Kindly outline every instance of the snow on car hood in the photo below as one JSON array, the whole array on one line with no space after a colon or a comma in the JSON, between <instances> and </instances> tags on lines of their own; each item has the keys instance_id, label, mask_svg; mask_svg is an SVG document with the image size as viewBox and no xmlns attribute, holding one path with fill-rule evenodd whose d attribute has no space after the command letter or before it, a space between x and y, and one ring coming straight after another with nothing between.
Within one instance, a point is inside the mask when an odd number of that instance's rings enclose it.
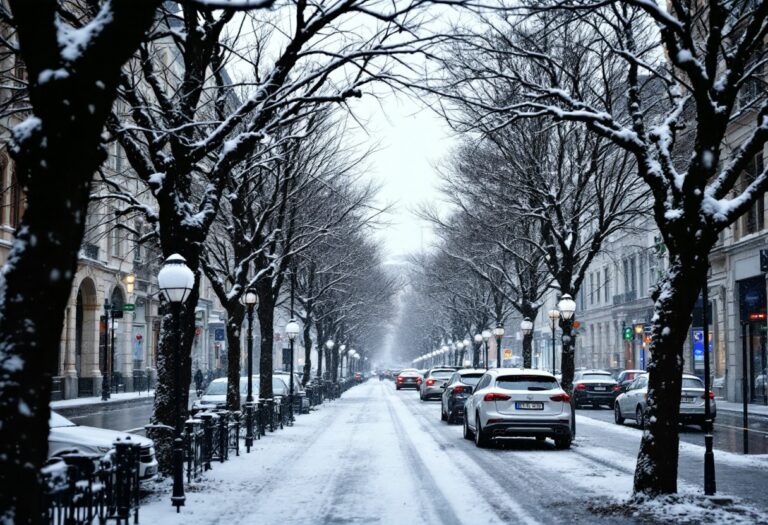
<instances>
[{"instance_id":1,"label":"snow on car hood","mask_svg":"<svg viewBox=\"0 0 768 525\"><path fill-rule=\"evenodd\" d=\"M70 443L76 448L78 445L92 447L112 447L114 442L118 439L125 440L128 436L132 442L136 442L143 446L152 446L154 441L142 436L114 430L82 426L68 426L66 427L55 427L50 430L49 441L64 443Z\"/></svg>"}]
</instances>

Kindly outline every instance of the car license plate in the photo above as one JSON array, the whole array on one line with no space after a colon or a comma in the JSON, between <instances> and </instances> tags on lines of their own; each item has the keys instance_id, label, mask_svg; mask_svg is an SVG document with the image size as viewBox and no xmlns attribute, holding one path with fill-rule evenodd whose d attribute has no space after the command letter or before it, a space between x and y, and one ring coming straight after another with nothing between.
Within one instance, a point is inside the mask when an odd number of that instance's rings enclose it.
<instances>
[{"instance_id":1,"label":"car license plate","mask_svg":"<svg viewBox=\"0 0 768 525\"><path fill-rule=\"evenodd\" d=\"M543 402L521 402L517 401L519 402L515 402L515 408L519 410L543 410Z\"/></svg>"},{"instance_id":2,"label":"car license plate","mask_svg":"<svg viewBox=\"0 0 768 525\"><path fill-rule=\"evenodd\" d=\"M695 402L695 398L693 397L682 397L681 400L682 403L691 404Z\"/></svg>"},{"instance_id":3,"label":"car license plate","mask_svg":"<svg viewBox=\"0 0 768 525\"><path fill-rule=\"evenodd\" d=\"M607 389L607 387L597 387L597 386L593 388L595 389L593 390L598 391L606 391Z\"/></svg>"}]
</instances>

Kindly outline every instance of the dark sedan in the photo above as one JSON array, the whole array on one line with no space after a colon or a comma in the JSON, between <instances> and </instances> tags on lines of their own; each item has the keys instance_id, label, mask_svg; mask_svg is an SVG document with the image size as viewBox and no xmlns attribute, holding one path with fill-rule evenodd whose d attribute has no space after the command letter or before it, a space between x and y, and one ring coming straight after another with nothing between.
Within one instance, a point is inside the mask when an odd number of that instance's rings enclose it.
<instances>
[{"instance_id":1,"label":"dark sedan","mask_svg":"<svg viewBox=\"0 0 768 525\"><path fill-rule=\"evenodd\" d=\"M599 370L588 370L578 372L574 378L574 401L576 406L585 405L592 405L595 409L602 405L606 405L613 409L615 400L620 392L620 387L610 372Z\"/></svg>"},{"instance_id":2,"label":"dark sedan","mask_svg":"<svg viewBox=\"0 0 768 525\"><path fill-rule=\"evenodd\" d=\"M397 375L395 382L396 390L400 390L404 388L408 388L419 389L422 381L422 375L415 369L405 369Z\"/></svg>"},{"instance_id":3,"label":"dark sedan","mask_svg":"<svg viewBox=\"0 0 768 525\"><path fill-rule=\"evenodd\" d=\"M478 382L485 371L480 369L463 369L454 373L448 381L441 399L441 419L449 424L457 423L464 416L464 405L467 399L472 393L474 387Z\"/></svg>"}]
</instances>

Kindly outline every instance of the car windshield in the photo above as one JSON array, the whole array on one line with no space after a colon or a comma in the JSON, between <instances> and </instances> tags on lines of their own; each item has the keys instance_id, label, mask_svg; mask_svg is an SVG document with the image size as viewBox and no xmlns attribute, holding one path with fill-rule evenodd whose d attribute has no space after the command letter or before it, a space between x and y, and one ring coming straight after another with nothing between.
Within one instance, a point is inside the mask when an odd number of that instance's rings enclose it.
<instances>
[{"instance_id":1,"label":"car windshield","mask_svg":"<svg viewBox=\"0 0 768 525\"><path fill-rule=\"evenodd\" d=\"M59 414L55 412L51 412L49 423L51 428L72 427L77 426L77 425Z\"/></svg>"},{"instance_id":2,"label":"car windshield","mask_svg":"<svg viewBox=\"0 0 768 525\"><path fill-rule=\"evenodd\" d=\"M272 389L274 394L279 395L284 395L288 390L285 383L279 378L273 376L272 381Z\"/></svg>"},{"instance_id":3,"label":"car windshield","mask_svg":"<svg viewBox=\"0 0 768 525\"><path fill-rule=\"evenodd\" d=\"M479 381L483 374L481 373L474 374L464 374L459 377L462 383L470 385L476 385Z\"/></svg>"},{"instance_id":4,"label":"car windshield","mask_svg":"<svg viewBox=\"0 0 768 525\"><path fill-rule=\"evenodd\" d=\"M447 378L451 377L454 372L453 370L436 370L438 371L433 371L430 376L430 377L439 378Z\"/></svg>"},{"instance_id":5,"label":"car windshield","mask_svg":"<svg viewBox=\"0 0 768 525\"><path fill-rule=\"evenodd\" d=\"M534 376L519 375L515 376L501 376L496 380L496 387L509 390L524 390L531 391L550 390L559 388L557 383L553 377L541 376Z\"/></svg>"},{"instance_id":6,"label":"car windshield","mask_svg":"<svg viewBox=\"0 0 768 525\"><path fill-rule=\"evenodd\" d=\"M613 379L611 375L607 373L586 373L581 375L580 375L578 379L583 381L598 380L611 380Z\"/></svg>"},{"instance_id":7,"label":"car windshield","mask_svg":"<svg viewBox=\"0 0 768 525\"><path fill-rule=\"evenodd\" d=\"M210 383L206 390L204 395L226 395L227 385L227 381L223 381L219 382L214 382Z\"/></svg>"},{"instance_id":8,"label":"car windshield","mask_svg":"<svg viewBox=\"0 0 768 525\"><path fill-rule=\"evenodd\" d=\"M682 388L700 389L704 388L703 382L697 378L683 378L682 384Z\"/></svg>"}]
</instances>

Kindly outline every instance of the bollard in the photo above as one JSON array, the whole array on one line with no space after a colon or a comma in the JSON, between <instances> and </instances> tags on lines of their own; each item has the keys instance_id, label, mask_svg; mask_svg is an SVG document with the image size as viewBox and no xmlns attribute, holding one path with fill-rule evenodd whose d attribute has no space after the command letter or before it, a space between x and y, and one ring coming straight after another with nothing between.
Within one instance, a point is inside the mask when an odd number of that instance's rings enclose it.
<instances>
[{"instance_id":1,"label":"bollard","mask_svg":"<svg viewBox=\"0 0 768 525\"><path fill-rule=\"evenodd\" d=\"M219 414L218 428L219 428L219 459L222 464L227 459L228 453L228 420L229 412L225 411L221 411Z\"/></svg>"},{"instance_id":2,"label":"bollard","mask_svg":"<svg viewBox=\"0 0 768 525\"><path fill-rule=\"evenodd\" d=\"M206 471L211 469L211 462L213 450L213 435L214 425L213 421L214 415L209 413L203 413L198 416L203 422L203 461L204 465L203 467Z\"/></svg>"}]
</instances>

